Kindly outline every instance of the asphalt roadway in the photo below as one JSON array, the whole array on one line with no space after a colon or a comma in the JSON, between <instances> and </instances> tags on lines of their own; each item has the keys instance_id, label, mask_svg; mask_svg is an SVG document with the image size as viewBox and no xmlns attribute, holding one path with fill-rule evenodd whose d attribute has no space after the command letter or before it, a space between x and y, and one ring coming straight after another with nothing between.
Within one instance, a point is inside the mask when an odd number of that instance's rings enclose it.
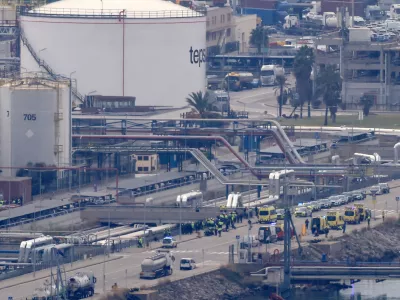
<instances>
[{"instance_id":1,"label":"asphalt roadway","mask_svg":"<svg viewBox=\"0 0 400 300\"><path fill-rule=\"evenodd\" d=\"M237 245L236 235L242 237L248 234L248 227L244 219L244 224L238 224L238 228L222 234L222 238L217 236L197 238L196 234L188 235L183 235L181 241L179 236L175 238L181 242L173 252L176 258L174 274L168 279L175 280L196 274L209 271L228 263L228 251L229 245ZM118 254L111 254L112 261L105 262L104 274L103 269L104 265L101 259L97 258L97 263L88 267L86 266L79 268L80 264L85 264L85 262L78 262L74 264L77 269L66 274L71 275L78 271L92 271L98 279L96 287L96 293L101 293L103 290L103 285L105 282L105 290L110 290L112 285L116 283L120 286L137 287L143 285L150 286L158 282L155 280L139 280L140 264L143 259L154 254L154 249L160 244L152 243L150 249L146 249L130 248ZM48 271L41 271L42 277L38 273L35 280L30 274L14 278L0 282L0 299L7 299L7 297L12 296L16 299L24 299L32 294L36 288L42 284ZM397 216L397 204L395 197L400 195L400 180L390 182L390 184L393 188L390 194L377 196L376 206L374 207L371 196L369 196L363 201L365 205L373 211L371 226L374 226L382 222L382 209L387 217L392 217ZM198 268L192 271L180 271L178 263L181 258L194 258L198 264ZM263 245L259 247L262 252L267 250L271 253L277 248L280 252L284 249L281 241L267 246ZM293 218L297 232L300 232L302 226L305 220L304 218ZM347 232L367 226L365 221L361 224L357 225L348 225ZM329 236L340 236L343 232L331 230ZM257 234L259 225L255 224L250 234ZM302 242L305 242L313 237L309 236L302 237ZM313 215L323 215L327 212L323 210ZM343 211L345 206L343 206L332 209ZM294 248L296 243L293 241Z\"/></svg>"}]
</instances>

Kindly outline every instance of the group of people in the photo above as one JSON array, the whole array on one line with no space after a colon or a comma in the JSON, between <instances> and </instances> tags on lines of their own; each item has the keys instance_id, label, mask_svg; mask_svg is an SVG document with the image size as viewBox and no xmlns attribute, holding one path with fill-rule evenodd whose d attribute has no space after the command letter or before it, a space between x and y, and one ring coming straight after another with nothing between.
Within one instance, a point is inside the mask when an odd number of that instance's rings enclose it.
<instances>
[{"instance_id":1,"label":"group of people","mask_svg":"<svg viewBox=\"0 0 400 300\"><path fill-rule=\"evenodd\" d=\"M229 228L236 229L235 224L236 223L240 220L241 222L242 218L243 217L239 217L236 211L228 213L225 211L215 218L216 219L212 218L206 219L203 223L203 227L206 228L206 235L212 235L214 232L214 235L218 235L221 237L224 227L225 225L225 231L229 231Z\"/></svg>"}]
</instances>

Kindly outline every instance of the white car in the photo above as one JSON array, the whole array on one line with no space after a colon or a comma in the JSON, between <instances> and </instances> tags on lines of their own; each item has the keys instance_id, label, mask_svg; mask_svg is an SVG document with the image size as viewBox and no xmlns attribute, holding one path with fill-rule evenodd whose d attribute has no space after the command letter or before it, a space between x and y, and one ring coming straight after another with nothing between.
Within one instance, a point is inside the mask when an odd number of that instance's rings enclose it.
<instances>
[{"instance_id":1,"label":"white car","mask_svg":"<svg viewBox=\"0 0 400 300\"><path fill-rule=\"evenodd\" d=\"M370 193L373 194L378 195L383 194L383 193L380 186L378 185L374 186L373 185L370 189Z\"/></svg>"},{"instance_id":2,"label":"white car","mask_svg":"<svg viewBox=\"0 0 400 300\"><path fill-rule=\"evenodd\" d=\"M330 203L331 201L331 206L339 206L343 204L343 198L342 198L338 196L331 196L330 198L329 196Z\"/></svg>"},{"instance_id":3,"label":"white car","mask_svg":"<svg viewBox=\"0 0 400 300\"><path fill-rule=\"evenodd\" d=\"M162 242L162 248L177 248L177 241L175 240L171 237L165 237Z\"/></svg>"},{"instance_id":4,"label":"white car","mask_svg":"<svg viewBox=\"0 0 400 300\"><path fill-rule=\"evenodd\" d=\"M192 270L196 268L197 267L196 264L195 260L191 258L182 258L180 261L180 270Z\"/></svg>"}]
</instances>

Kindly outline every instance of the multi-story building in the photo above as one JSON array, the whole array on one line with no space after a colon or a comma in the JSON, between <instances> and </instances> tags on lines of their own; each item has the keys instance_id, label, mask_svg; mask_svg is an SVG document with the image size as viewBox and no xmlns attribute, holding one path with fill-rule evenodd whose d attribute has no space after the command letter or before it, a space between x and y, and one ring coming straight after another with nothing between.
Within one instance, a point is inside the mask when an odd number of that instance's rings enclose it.
<instances>
[{"instance_id":1,"label":"multi-story building","mask_svg":"<svg viewBox=\"0 0 400 300\"><path fill-rule=\"evenodd\" d=\"M156 154L151 154L145 153L141 154L137 153L137 154L132 155L134 159L135 157L136 163L136 172L139 173L150 173L158 171L159 167L158 159L158 155Z\"/></svg>"},{"instance_id":2,"label":"multi-story building","mask_svg":"<svg viewBox=\"0 0 400 300\"><path fill-rule=\"evenodd\" d=\"M256 28L257 24L257 15L253 14L254 15L235 15L234 18L235 26L236 26L235 30L235 34L236 40L238 43L238 52L241 53L249 53L250 43L249 44L250 39L251 31Z\"/></svg>"},{"instance_id":3,"label":"multi-story building","mask_svg":"<svg viewBox=\"0 0 400 300\"><path fill-rule=\"evenodd\" d=\"M208 53L210 55L228 52L230 52L232 45L235 41L235 22L233 16L233 9L229 6L222 7L206 7L207 23L207 28L206 37Z\"/></svg>"},{"instance_id":4,"label":"multi-story building","mask_svg":"<svg viewBox=\"0 0 400 300\"><path fill-rule=\"evenodd\" d=\"M369 36L367 40L359 37L365 34L366 28L350 28L350 37L349 41L343 39L339 37L322 37L316 39L316 45L323 45L327 46L327 51L316 51L316 62L318 65L329 64L337 64L340 68L342 80L342 102L347 109L361 109L360 98L365 95L369 95L374 97L374 105L371 109L385 111L400 111L400 45L396 38L383 42L371 42ZM358 38L351 38L357 36Z\"/></svg>"}]
</instances>

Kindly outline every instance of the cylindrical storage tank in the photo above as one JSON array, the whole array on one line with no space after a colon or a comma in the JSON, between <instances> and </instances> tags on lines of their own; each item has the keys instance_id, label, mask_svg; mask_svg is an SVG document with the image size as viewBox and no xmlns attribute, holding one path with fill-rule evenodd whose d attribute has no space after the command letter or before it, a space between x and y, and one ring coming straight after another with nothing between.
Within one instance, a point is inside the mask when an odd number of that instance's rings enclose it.
<instances>
[{"instance_id":1,"label":"cylindrical storage tank","mask_svg":"<svg viewBox=\"0 0 400 300\"><path fill-rule=\"evenodd\" d=\"M137 105L162 105L181 106L186 105L185 99L189 93L205 89L206 45L206 18L203 14L168 1L154 0L66 0L56 2L28 11L23 11L20 18L25 42L21 42L21 67L33 72L39 69L38 60L44 61L54 72L77 80L79 93L85 95L92 92L103 96L137 96Z\"/></svg>"},{"instance_id":2,"label":"cylindrical storage tank","mask_svg":"<svg viewBox=\"0 0 400 300\"><path fill-rule=\"evenodd\" d=\"M70 96L69 81L56 81L35 77L31 78L27 78L5 81L0 87L0 110L4 112L0 117L0 143L1 147L0 158L1 166L10 167L23 167L30 163L44 163L49 166L53 165L61 167L70 164L70 125L69 110ZM2 175L10 176L15 175L17 170L4 169Z\"/></svg>"}]
</instances>

